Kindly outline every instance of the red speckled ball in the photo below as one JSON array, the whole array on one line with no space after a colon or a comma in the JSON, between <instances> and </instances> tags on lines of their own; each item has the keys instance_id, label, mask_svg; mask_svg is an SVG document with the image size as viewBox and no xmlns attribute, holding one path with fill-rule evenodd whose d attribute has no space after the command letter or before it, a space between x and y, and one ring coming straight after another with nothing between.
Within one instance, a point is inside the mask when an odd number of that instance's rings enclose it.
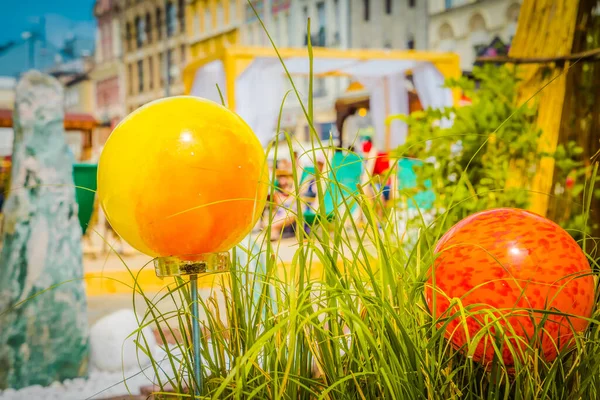
<instances>
[{"instance_id":1,"label":"red speckled ball","mask_svg":"<svg viewBox=\"0 0 600 400\"><path fill-rule=\"evenodd\" d=\"M590 318L594 301L594 280L586 257L574 239L557 224L538 215L519 209L500 208L479 212L460 221L441 238L435 250L436 258L425 288L426 301L435 318L440 318L439 326L443 326L448 317L454 318L446 327L446 336L453 345L466 351L468 346L462 347L468 341L462 320L466 322L471 343L487 321L499 318L503 331L502 356L506 366L515 365L509 344L517 351L535 343L548 362L557 357L557 350L570 342L574 331L582 332L589 323L583 318L549 315L545 321L541 309ZM485 327L489 333L483 335L472 354L474 360L487 363L493 360L496 329ZM451 316L460 310L456 305L449 310L451 299L460 299L465 307L473 307L467 319Z\"/></svg>"}]
</instances>

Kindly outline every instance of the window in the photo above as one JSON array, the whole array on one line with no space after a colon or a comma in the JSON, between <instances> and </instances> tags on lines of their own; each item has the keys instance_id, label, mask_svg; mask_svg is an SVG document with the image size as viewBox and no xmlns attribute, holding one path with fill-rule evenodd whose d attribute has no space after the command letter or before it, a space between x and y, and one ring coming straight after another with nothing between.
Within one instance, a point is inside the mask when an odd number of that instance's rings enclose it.
<instances>
[{"instance_id":1,"label":"window","mask_svg":"<svg viewBox=\"0 0 600 400\"><path fill-rule=\"evenodd\" d=\"M161 52L159 55L159 65L160 77L159 82L160 80L160 86L162 87L164 86L165 76L165 63L164 52Z\"/></svg>"},{"instance_id":2,"label":"window","mask_svg":"<svg viewBox=\"0 0 600 400\"><path fill-rule=\"evenodd\" d=\"M334 26L336 26L338 30L339 29L340 29L342 25L340 9L339 0L334 0L334 9L335 19ZM339 31L335 31L334 36L334 44L338 46L341 45L341 40Z\"/></svg>"},{"instance_id":3,"label":"window","mask_svg":"<svg viewBox=\"0 0 600 400\"><path fill-rule=\"evenodd\" d=\"M328 141L329 141L330 137L333 136L335 128L335 124L333 123L321 123L320 125L319 123L320 131L320 136L321 140Z\"/></svg>"},{"instance_id":4,"label":"window","mask_svg":"<svg viewBox=\"0 0 600 400\"><path fill-rule=\"evenodd\" d=\"M315 78L314 81L313 96L316 97L324 97L328 94L327 93L325 82L325 78Z\"/></svg>"},{"instance_id":5,"label":"window","mask_svg":"<svg viewBox=\"0 0 600 400\"><path fill-rule=\"evenodd\" d=\"M285 16L287 31L286 33L287 37L286 43L288 47L292 47L292 40L294 32L292 22L291 15L289 11L290 10L286 11Z\"/></svg>"},{"instance_id":6,"label":"window","mask_svg":"<svg viewBox=\"0 0 600 400\"><path fill-rule=\"evenodd\" d=\"M274 40L276 41L276 44L281 45L282 41L281 40L281 24L280 20L281 18L280 14L275 14L273 18L273 24L275 28L275 36Z\"/></svg>"},{"instance_id":7,"label":"window","mask_svg":"<svg viewBox=\"0 0 600 400\"><path fill-rule=\"evenodd\" d=\"M119 98L118 99L119 92L118 77L113 77L104 80L98 81L96 85L96 103L99 108L104 108L114 104L118 104Z\"/></svg>"},{"instance_id":8,"label":"window","mask_svg":"<svg viewBox=\"0 0 600 400\"><path fill-rule=\"evenodd\" d=\"M157 39L160 40L162 39L162 13L160 8L157 8L156 11L156 18L155 16L156 21L156 25Z\"/></svg>"},{"instance_id":9,"label":"window","mask_svg":"<svg viewBox=\"0 0 600 400\"><path fill-rule=\"evenodd\" d=\"M245 44L250 45L254 45L254 40L253 33L254 35L253 25L249 24L247 25L246 26L246 33L244 36L246 40L245 39Z\"/></svg>"},{"instance_id":10,"label":"window","mask_svg":"<svg viewBox=\"0 0 600 400\"><path fill-rule=\"evenodd\" d=\"M339 28L341 25L340 9L339 0L334 0L334 9L335 23Z\"/></svg>"},{"instance_id":11,"label":"window","mask_svg":"<svg viewBox=\"0 0 600 400\"><path fill-rule=\"evenodd\" d=\"M144 61L140 60L137 62L138 82L138 92L140 93L144 91L144 79L143 66L143 62Z\"/></svg>"},{"instance_id":12,"label":"window","mask_svg":"<svg viewBox=\"0 0 600 400\"><path fill-rule=\"evenodd\" d=\"M437 49L441 51L445 51L450 52L454 51L456 46L454 37L454 33L452 27L448 23L444 23L440 28L438 35L439 39L439 44Z\"/></svg>"},{"instance_id":13,"label":"window","mask_svg":"<svg viewBox=\"0 0 600 400\"><path fill-rule=\"evenodd\" d=\"M185 45L182 44L180 47L180 60L182 65L185 65L186 61L186 49Z\"/></svg>"},{"instance_id":14,"label":"window","mask_svg":"<svg viewBox=\"0 0 600 400\"><path fill-rule=\"evenodd\" d=\"M183 0L179 0L178 2L177 17L178 15L179 27L181 33L185 32L185 1Z\"/></svg>"},{"instance_id":15,"label":"window","mask_svg":"<svg viewBox=\"0 0 600 400\"><path fill-rule=\"evenodd\" d=\"M392 0L385 0L385 10L386 14L390 15L392 12ZM410 0L409 0L409 4L410 2Z\"/></svg>"},{"instance_id":16,"label":"window","mask_svg":"<svg viewBox=\"0 0 600 400\"><path fill-rule=\"evenodd\" d=\"M307 25L307 21L309 17L308 14L308 7L306 6L304 7L303 8L303 20L302 22L306 28Z\"/></svg>"},{"instance_id":17,"label":"window","mask_svg":"<svg viewBox=\"0 0 600 400\"><path fill-rule=\"evenodd\" d=\"M326 39L325 24L326 22L325 3L320 1L317 5L318 32L318 38L317 43L314 44L317 46L326 46Z\"/></svg>"},{"instance_id":18,"label":"window","mask_svg":"<svg viewBox=\"0 0 600 400\"><path fill-rule=\"evenodd\" d=\"M237 18L237 1L235 0L230 0L229 5L228 16L228 20L229 24L232 24L236 22Z\"/></svg>"},{"instance_id":19,"label":"window","mask_svg":"<svg viewBox=\"0 0 600 400\"><path fill-rule=\"evenodd\" d=\"M303 38L304 45L307 45L308 43L308 33L306 29L307 29L308 13L308 7L306 6L304 7L303 8L303 18L302 25L303 23L303 28L302 28L305 33L304 36L304 40Z\"/></svg>"},{"instance_id":20,"label":"window","mask_svg":"<svg viewBox=\"0 0 600 400\"><path fill-rule=\"evenodd\" d=\"M364 6L364 21L369 21L369 20L370 14L369 16L370 1L368 0L363 0Z\"/></svg>"},{"instance_id":21,"label":"window","mask_svg":"<svg viewBox=\"0 0 600 400\"><path fill-rule=\"evenodd\" d=\"M209 32L212 28L212 18L209 5L207 1L204 4L204 32Z\"/></svg>"},{"instance_id":22,"label":"window","mask_svg":"<svg viewBox=\"0 0 600 400\"><path fill-rule=\"evenodd\" d=\"M169 81L168 82L170 83L172 81L174 68L173 67L174 63L173 56L173 50L171 49L169 49L167 53L167 64Z\"/></svg>"},{"instance_id":23,"label":"window","mask_svg":"<svg viewBox=\"0 0 600 400\"><path fill-rule=\"evenodd\" d=\"M199 16L198 11L197 9L194 9L193 22L193 32L194 34L198 34L200 31L200 20Z\"/></svg>"},{"instance_id":24,"label":"window","mask_svg":"<svg viewBox=\"0 0 600 400\"><path fill-rule=\"evenodd\" d=\"M479 55L489 44L490 40L489 34L487 30L486 23L482 15L480 14L474 14L469 21L470 39L472 45L475 53L475 55Z\"/></svg>"},{"instance_id":25,"label":"window","mask_svg":"<svg viewBox=\"0 0 600 400\"><path fill-rule=\"evenodd\" d=\"M407 49L415 49L415 42L414 37L412 34L408 36L407 45Z\"/></svg>"},{"instance_id":26,"label":"window","mask_svg":"<svg viewBox=\"0 0 600 400\"><path fill-rule=\"evenodd\" d=\"M408 4L409 8L414 8L416 5L416 0L408 0Z\"/></svg>"},{"instance_id":27,"label":"window","mask_svg":"<svg viewBox=\"0 0 600 400\"><path fill-rule=\"evenodd\" d=\"M136 33L136 42L137 48L141 48L143 45L145 41L145 23L143 19L141 17L137 16L135 19Z\"/></svg>"},{"instance_id":28,"label":"window","mask_svg":"<svg viewBox=\"0 0 600 400\"><path fill-rule=\"evenodd\" d=\"M148 72L149 82L148 87L149 89L153 89L154 73L153 63L153 59L151 55L148 59Z\"/></svg>"},{"instance_id":29,"label":"window","mask_svg":"<svg viewBox=\"0 0 600 400\"><path fill-rule=\"evenodd\" d=\"M451 0L445 0L445 8L448 9L452 8L452 5L453 1Z\"/></svg>"},{"instance_id":30,"label":"window","mask_svg":"<svg viewBox=\"0 0 600 400\"><path fill-rule=\"evenodd\" d=\"M132 36L131 33L131 24L132 23L128 22L126 24L126 35L125 33L126 39L126 48L129 52L130 51L132 50L131 41Z\"/></svg>"},{"instance_id":31,"label":"window","mask_svg":"<svg viewBox=\"0 0 600 400\"><path fill-rule=\"evenodd\" d=\"M113 58L112 28L110 20L104 20L99 24L99 28L101 39L101 55L103 60L109 60Z\"/></svg>"},{"instance_id":32,"label":"window","mask_svg":"<svg viewBox=\"0 0 600 400\"><path fill-rule=\"evenodd\" d=\"M147 13L146 15L145 28L145 33L148 44L152 42L152 30L151 17L150 13Z\"/></svg>"},{"instance_id":33,"label":"window","mask_svg":"<svg viewBox=\"0 0 600 400\"><path fill-rule=\"evenodd\" d=\"M79 102L79 95L76 88L67 88L65 91L65 98L64 100L66 109L71 109L75 107Z\"/></svg>"},{"instance_id":34,"label":"window","mask_svg":"<svg viewBox=\"0 0 600 400\"><path fill-rule=\"evenodd\" d=\"M130 95L133 94L133 80L134 76L133 69L133 64L128 64L128 91Z\"/></svg>"},{"instance_id":35,"label":"window","mask_svg":"<svg viewBox=\"0 0 600 400\"><path fill-rule=\"evenodd\" d=\"M216 27L219 28L223 27L224 25L224 12L223 7L221 2L219 2L217 6L216 19Z\"/></svg>"},{"instance_id":36,"label":"window","mask_svg":"<svg viewBox=\"0 0 600 400\"><path fill-rule=\"evenodd\" d=\"M175 33L176 19L176 10L172 2L168 2L167 4L166 11L166 15L167 21L166 19L167 31L167 36L170 37Z\"/></svg>"}]
</instances>

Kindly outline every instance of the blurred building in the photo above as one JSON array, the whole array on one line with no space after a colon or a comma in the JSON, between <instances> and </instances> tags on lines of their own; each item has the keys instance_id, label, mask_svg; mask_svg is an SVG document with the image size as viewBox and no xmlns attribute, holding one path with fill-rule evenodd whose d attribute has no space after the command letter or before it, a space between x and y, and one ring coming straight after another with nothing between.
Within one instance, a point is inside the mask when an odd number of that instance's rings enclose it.
<instances>
[{"instance_id":1,"label":"blurred building","mask_svg":"<svg viewBox=\"0 0 600 400\"><path fill-rule=\"evenodd\" d=\"M188 60L188 38L186 34L185 0L119 0L119 15L121 35L121 46L123 53L126 113L128 113L151 101L166 96L183 94L183 86L181 78L183 68Z\"/></svg>"},{"instance_id":2,"label":"blurred building","mask_svg":"<svg viewBox=\"0 0 600 400\"><path fill-rule=\"evenodd\" d=\"M63 62L52 67L47 72L57 78L62 84L64 88L65 130L66 140L76 160L88 160L92 157L95 130L97 123L94 113L95 109L95 83L91 77L94 66L94 59L90 57L82 57L69 62Z\"/></svg>"},{"instance_id":3,"label":"blurred building","mask_svg":"<svg viewBox=\"0 0 600 400\"><path fill-rule=\"evenodd\" d=\"M13 109L14 106L15 96L16 79L12 77L8 76L0 76L0 108L9 109Z\"/></svg>"},{"instance_id":4,"label":"blurred building","mask_svg":"<svg viewBox=\"0 0 600 400\"><path fill-rule=\"evenodd\" d=\"M241 43L245 45L262 46L271 46L269 39L255 14L255 9L265 24L270 36L278 47L303 47L307 45L307 19L311 18L311 45L317 47L325 47L346 48L350 47L349 36L349 14L351 1L347 0L252 0L251 5L244 1L243 23L241 29Z\"/></svg>"},{"instance_id":5,"label":"blurred building","mask_svg":"<svg viewBox=\"0 0 600 400\"><path fill-rule=\"evenodd\" d=\"M304 47L308 44L307 19L311 19L311 46L316 47L327 47L345 49L351 47L350 38L350 14L354 0L252 0L251 5L244 1L240 33L240 43L244 45L272 47L269 35L277 47ZM323 139L328 139L331 134L338 136L335 128L336 114L334 106L336 100L349 84L349 80L344 77L315 77L313 84L314 116L315 128ZM288 97L282 116L281 125L283 129L296 134L301 140L308 138L308 125L296 96L292 95ZM309 77L294 76L294 81L305 103L308 97ZM258 13L268 32L268 36L255 13Z\"/></svg>"},{"instance_id":6,"label":"blurred building","mask_svg":"<svg viewBox=\"0 0 600 400\"><path fill-rule=\"evenodd\" d=\"M13 134L12 128L5 126L8 123L1 123L3 119L12 118L12 110L14 107L15 95L16 79L11 77L0 76L0 164L3 158L12 154Z\"/></svg>"},{"instance_id":7,"label":"blurred building","mask_svg":"<svg viewBox=\"0 0 600 400\"><path fill-rule=\"evenodd\" d=\"M466 72L471 71L476 57L484 55L499 55L506 54L516 30L521 1L517 0L429 0L429 47L434 50L449 51L455 52L460 55L462 69Z\"/></svg>"},{"instance_id":8,"label":"blurred building","mask_svg":"<svg viewBox=\"0 0 600 400\"><path fill-rule=\"evenodd\" d=\"M240 34L239 30L241 19L241 5L246 0L189 0L186 12L186 18L187 34L190 47L190 51L191 59L199 59L215 53L221 48L239 43Z\"/></svg>"},{"instance_id":9,"label":"blurred building","mask_svg":"<svg viewBox=\"0 0 600 400\"><path fill-rule=\"evenodd\" d=\"M116 0L96 0L94 8L94 15L97 20L95 63L94 67L89 74L93 82L93 107L94 115L101 125L97 139L103 144L111 130L126 114L125 99L125 67L123 61L121 22L120 22L121 2Z\"/></svg>"},{"instance_id":10,"label":"blurred building","mask_svg":"<svg viewBox=\"0 0 600 400\"><path fill-rule=\"evenodd\" d=\"M247 45L272 46L254 11L258 13L265 25L273 42L279 47L303 47L307 45L307 19L311 19L311 46L343 49L356 48L364 48L423 49L427 48L427 1L420 0L254 0L250 4L244 4L243 20L240 27L240 43ZM336 127L336 101L342 97L347 97L350 92L355 96L357 83L350 89L350 80L345 77L315 77L313 91L315 128L322 139L327 140L332 133L335 138L338 134ZM304 139L308 137L308 125L299 104L294 96L289 96L282 115L282 127ZM293 77L297 87L302 93L306 102L309 82L307 77ZM359 91L364 92L363 88L359 86Z\"/></svg>"},{"instance_id":11,"label":"blurred building","mask_svg":"<svg viewBox=\"0 0 600 400\"><path fill-rule=\"evenodd\" d=\"M351 47L375 49L387 48L394 49L416 49L423 50L428 48L427 35L427 4L436 0L351 0L350 35Z\"/></svg>"},{"instance_id":12,"label":"blurred building","mask_svg":"<svg viewBox=\"0 0 600 400\"><path fill-rule=\"evenodd\" d=\"M200 59L209 57L223 47L232 45L272 47L271 39L277 47L301 48L307 46L307 19L311 19L310 38L312 46L342 49L361 48L426 49L428 45L427 34L427 0L250 0L189 0L186 13L191 59ZM340 98L366 96L366 90L355 82L350 90L351 81L348 77L314 77L312 97L314 101L314 120L317 133L324 139L338 135L336 123L336 103ZM287 98L282 114L281 127L303 139L307 139L309 129L301 107L295 95ZM308 98L309 80L307 76L293 76L294 82L305 104Z\"/></svg>"}]
</instances>

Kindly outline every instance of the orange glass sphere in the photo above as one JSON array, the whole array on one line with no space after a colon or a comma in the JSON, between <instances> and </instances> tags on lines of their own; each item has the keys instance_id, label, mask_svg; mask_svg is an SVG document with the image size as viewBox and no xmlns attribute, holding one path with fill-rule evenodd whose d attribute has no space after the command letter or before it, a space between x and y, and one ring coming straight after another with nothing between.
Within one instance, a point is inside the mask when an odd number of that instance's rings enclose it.
<instances>
[{"instance_id":1,"label":"orange glass sphere","mask_svg":"<svg viewBox=\"0 0 600 400\"><path fill-rule=\"evenodd\" d=\"M496 326L502 326L502 357L505 365L515 365L509 344L518 356L528 346L538 346L548 362L557 357L557 350L569 343L574 333L584 331L589 323L585 319L552 314L544 316L542 309L589 318L594 304L594 281L586 256L572 237L554 222L524 210L503 208L479 212L460 221L441 238L435 249L436 257L425 288L426 301L435 318L453 318L446 328L446 336L455 347L466 350L467 337L462 320L466 322L469 337L472 341L482 329L488 330L478 343L472 355L474 360L489 364L494 358L494 342L497 338L495 326L490 328L489 321L500 318ZM451 299L460 299L464 307L472 307L465 320L458 316L459 306L450 307Z\"/></svg>"},{"instance_id":2,"label":"orange glass sphere","mask_svg":"<svg viewBox=\"0 0 600 400\"><path fill-rule=\"evenodd\" d=\"M237 115L217 103L196 97L178 96L152 102L131 113L116 127L105 144L98 165L98 197L107 218L114 230L133 247L151 256L172 256L193 260L195 255L229 250L248 234L261 214L266 202L268 178L265 154L260 142L247 124Z\"/></svg>"}]
</instances>

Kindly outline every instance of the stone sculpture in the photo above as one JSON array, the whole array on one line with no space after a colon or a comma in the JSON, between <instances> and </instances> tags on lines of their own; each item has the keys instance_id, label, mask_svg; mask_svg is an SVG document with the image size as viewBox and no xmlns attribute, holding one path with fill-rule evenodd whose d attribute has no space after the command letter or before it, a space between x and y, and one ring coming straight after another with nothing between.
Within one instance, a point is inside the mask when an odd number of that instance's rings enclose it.
<instances>
[{"instance_id":1,"label":"stone sculpture","mask_svg":"<svg viewBox=\"0 0 600 400\"><path fill-rule=\"evenodd\" d=\"M3 247L0 253L0 389L9 387L17 389L31 385L48 385L53 382L84 376L87 372L88 348L88 334L82 260L81 228L78 221L71 159L64 135L63 88L56 79L36 71L25 73L17 85L13 123L15 135L11 179L11 190L4 206Z\"/></svg>"}]
</instances>

